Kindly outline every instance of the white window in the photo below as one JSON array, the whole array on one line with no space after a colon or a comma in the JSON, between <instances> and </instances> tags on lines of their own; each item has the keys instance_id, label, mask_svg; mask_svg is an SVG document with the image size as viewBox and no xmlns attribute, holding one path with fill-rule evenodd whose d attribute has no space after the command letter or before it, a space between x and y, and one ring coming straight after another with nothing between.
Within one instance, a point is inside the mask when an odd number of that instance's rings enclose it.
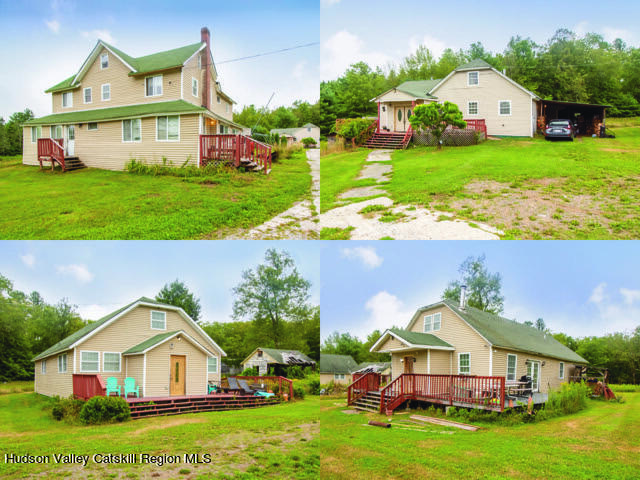
<instances>
[{"instance_id":1,"label":"white window","mask_svg":"<svg viewBox=\"0 0 640 480\"><path fill-rule=\"evenodd\" d=\"M516 376L517 356L514 354L508 354L507 357L507 369L506 380L509 381L514 381L516 380Z\"/></svg>"},{"instance_id":2,"label":"white window","mask_svg":"<svg viewBox=\"0 0 640 480\"><path fill-rule=\"evenodd\" d=\"M159 96L163 93L162 89L163 77L161 74L156 76L148 77L145 80L145 96L149 97L152 96Z\"/></svg>"},{"instance_id":3,"label":"white window","mask_svg":"<svg viewBox=\"0 0 640 480\"><path fill-rule=\"evenodd\" d=\"M166 312L158 311L151 311L151 329L160 330L166 330Z\"/></svg>"},{"instance_id":4,"label":"white window","mask_svg":"<svg viewBox=\"0 0 640 480\"><path fill-rule=\"evenodd\" d=\"M102 372L121 372L120 363L120 353L114 352L103 352L103 367Z\"/></svg>"},{"instance_id":5,"label":"white window","mask_svg":"<svg viewBox=\"0 0 640 480\"><path fill-rule=\"evenodd\" d=\"M110 99L110 84L103 84L101 87L102 101L109 101Z\"/></svg>"},{"instance_id":6,"label":"white window","mask_svg":"<svg viewBox=\"0 0 640 480\"><path fill-rule=\"evenodd\" d=\"M50 138L55 139L62 139L63 137L62 126L60 125L56 125L58 126L52 126L51 129L51 134Z\"/></svg>"},{"instance_id":7,"label":"white window","mask_svg":"<svg viewBox=\"0 0 640 480\"><path fill-rule=\"evenodd\" d=\"M477 115L478 113L478 102L476 101L471 101L469 102L468 103L468 115Z\"/></svg>"},{"instance_id":8,"label":"white window","mask_svg":"<svg viewBox=\"0 0 640 480\"><path fill-rule=\"evenodd\" d=\"M474 71L472 72L468 72L468 86L474 86L479 84L479 73L478 71Z\"/></svg>"},{"instance_id":9,"label":"white window","mask_svg":"<svg viewBox=\"0 0 640 480\"><path fill-rule=\"evenodd\" d=\"M164 116L160 117L157 117L157 122L156 139L159 141L179 141L180 138L179 133L180 127L179 116Z\"/></svg>"},{"instance_id":10,"label":"white window","mask_svg":"<svg viewBox=\"0 0 640 480\"><path fill-rule=\"evenodd\" d=\"M423 331L426 333L433 331L440 330L441 326L441 313L436 313L432 315L428 315L424 317L424 326Z\"/></svg>"},{"instance_id":11,"label":"white window","mask_svg":"<svg viewBox=\"0 0 640 480\"><path fill-rule=\"evenodd\" d=\"M42 131L42 127L40 126L34 126L36 127L31 127L31 142L33 143L37 143L37 139L41 138Z\"/></svg>"},{"instance_id":12,"label":"white window","mask_svg":"<svg viewBox=\"0 0 640 480\"><path fill-rule=\"evenodd\" d=\"M197 79L192 77L192 95L196 97L198 96L198 81Z\"/></svg>"},{"instance_id":13,"label":"white window","mask_svg":"<svg viewBox=\"0 0 640 480\"><path fill-rule=\"evenodd\" d=\"M560 362L559 365L559 377L560 379L564 379L564 362Z\"/></svg>"},{"instance_id":14,"label":"white window","mask_svg":"<svg viewBox=\"0 0 640 480\"><path fill-rule=\"evenodd\" d=\"M99 352L95 351L81 351L80 354L81 358L80 365L80 372L99 372Z\"/></svg>"},{"instance_id":15,"label":"white window","mask_svg":"<svg viewBox=\"0 0 640 480\"><path fill-rule=\"evenodd\" d=\"M511 101L509 100L503 100L499 101L499 115L504 116L510 116L511 114Z\"/></svg>"},{"instance_id":16,"label":"white window","mask_svg":"<svg viewBox=\"0 0 640 480\"><path fill-rule=\"evenodd\" d=\"M208 357L207 369L207 373L210 374L214 374L218 373L218 361L217 357Z\"/></svg>"},{"instance_id":17,"label":"white window","mask_svg":"<svg viewBox=\"0 0 640 480\"><path fill-rule=\"evenodd\" d=\"M337 380L345 380L345 374L334 374L334 379Z\"/></svg>"},{"instance_id":18,"label":"white window","mask_svg":"<svg viewBox=\"0 0 640 480\"><path fill-rule=\"evenodd\" d=\"M41 363L41 372L42 374L46 374L46 360L42 360Z\"/></svg>"},{"instance_id":19,"label":"white window","mask_svg":"<svg viewBox=\"0 0 640 480\"><path fill-rule=\"evenodd\" d=\"M141 142L141 119L130 119L128 120L123 120L122 124L123 136L123 142Z\"/></svg>"},{"instance_id":20,"label":"white window","mask_svg":"<svg viewBox=\"0 0 640 480\"><path fill-rule=\"evenodd\" d=\"M101 69L103 69L108 68L109 64L109 60L108 53L102 53L100 59L101 57Z\"/></svg>"},{"instance_id":21,"label":"white window","mask_svg":"<svg viewBox=\"0 0 640 480\"><path fill-rule=\"evenodd\" d=\"M98 123L96 122L91 122L87 124L87 129L91 131L94 130L98 130Z\"/></svg>"},{"instance_id":22,"label":"white window","mask_svg":"<svg viewBox=\"0 0 640 480\"><path fill-rule=\"evenodd\" d=\"M470 353L458 353L458 375L466 375L470 374Z\"/></svg>"},{"instance_id":23,"label":"white window","mask_svg":"<svg viewBox=\"0 0 640 480\"><path fill-rule=\"evenodd\" d=\"M64 92L62 95L62 107L65 108L72 107L73 105L73 99L72 92Z\"/></svg>"},{"instance_id":24,"label":"white window","mask_svg":"<svg viewBox=\"0 0 640 480\"><path fill-rule=\"evenodd\" d=\"M67 371L67 355L66 353L58 356L58 373L66 373Z\"/></svg>"},{"instance_id":25,"label":"white window","mask_svg":"<svg viewBox=\"0 0 640 480\"><path fill-rule=\"evenodd\" d=\"M84 88L83 93L84 103L87 104L92 103L92 88L90 87L86 87L88 88Z\"/></svg>"},{"instance_id":26,"label":"white window","mask_svg":"<svg viewBox=\"0 0 640 480\"><path fill-rule=\"evenodd\" d=\"M227 113L229 112L229 104L225 104L225 108Z\"/></svg>"},{"instance_id":27,"label":"white window","mask_svg":"<svg viewBox=\"0 0 640 480\"><path fill-rule=\"evenodd\" d=\"M307 127L307 132L311 132L311 127Z\"/></svg>"},{"instance_id":28,"label":"white window","mask_svg":"<svg viewBox=\"0 0 640 480\"><path fill-rule=\"evenodd\" d=\"M221 103L221 99L219 95L217 95L217 103L219 104Z\"/></svg>"}]
</instances>

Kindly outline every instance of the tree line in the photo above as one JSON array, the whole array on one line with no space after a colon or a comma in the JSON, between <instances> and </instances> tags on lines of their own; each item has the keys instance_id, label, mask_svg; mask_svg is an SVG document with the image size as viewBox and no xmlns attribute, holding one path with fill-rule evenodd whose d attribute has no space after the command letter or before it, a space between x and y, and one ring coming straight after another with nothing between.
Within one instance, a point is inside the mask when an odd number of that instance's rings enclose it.
<instances>
[{"instance_id":1,"label":"tree line","mask_svg":"<svg viewBox=\"0 0 640 480\"><path fill-rule=\"evenodd\" d=\"M627 46L620 38L608 43L600 34L590 33L580 37L568 29L559 29L546 43L538 44L530 38L512 37L503 51L498 53L489 52L480 42L472 43L469 48L460 50L446 49L438 59L422 44L415 52L402 60L399 65L388 65L384 68L372 68L364 62L354 63L339 79L321 82L320 91L321 116L319 124L323 133L330 133L336 119L377 116L377 105L369 100L407 80L422 80L443 78L460 65L475 59L482 59L526 88L536 93L544 99L612 105L607 114L622 117L640 115L640 48Z\"/></svg>"},{"instance_id":2,"label":"tree line","mask_svg":"<svg viewBox=\"0 0 640 480\"><path fill-rule=\"evenodd\" d=\"M23 133L22 124L26 121L34 117L33 113L30 109L26 109L22 112L17 112L11 115L6 123L5 122L4 118L0 117L0 156L6 156L21 155L23 150Z\"/></svg>"},{"instance_id":3,"label":"tree line","mask_svg":"<svg viewBox=\"0 0 640 480\"><path fill-rule=\"evenodd\" d=\"M319 126L320 118L320 103L310 104L309 102L297 100L289 107L282 106L270 111L267 107L258 108L253 104L246 106L239 112L233 115L234 121L252 129L253 133L264 134L268 134L271 129L303 127L306 123L311 123Z\"/></svg>"},{"instance_id":4,"label":"tree line","mask_svg":"<svg viewBox=\"0 0 640 480\"><path fill-rule=\"evenodd\" d=\"M298 350L319 361L320 341L320 311L318 306L309 302L310 282L300 275L291 256L286 252L271 249L266 251L264 263L244 272L241 282L233 289L234 301L232 321L207 323L202 322L200 300L179 280L166 284L155 297L157 301L183 308L228 355L222 361L230 365L238 365L257 347ZM16 290L9 279L0 274L0 352L0 381L29 380L34 378L33 357L92 322L81 318L76 307L64 299L55 304L47 303L38 292L26 293Z\"/></svg>"}]
</instances>

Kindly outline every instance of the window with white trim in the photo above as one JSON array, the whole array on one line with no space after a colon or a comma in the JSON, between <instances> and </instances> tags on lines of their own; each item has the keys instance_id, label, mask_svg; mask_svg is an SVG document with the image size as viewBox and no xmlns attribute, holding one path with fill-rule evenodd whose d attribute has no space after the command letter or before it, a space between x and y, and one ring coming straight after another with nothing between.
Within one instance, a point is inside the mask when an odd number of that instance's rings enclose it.
<instances>
[{"instance_id":1,"label":"window with white trim","mask_svg":"<svg viewBox=\"0 0 640 480\"><path fill-rule=\"evenodd\" d=\"M83 89L83 93L84 103L87 104L92 103L92 88L90 87L88 87Z\"/></svg>"},{"instance_id":2,"label":"window with white trim","mask_svg":"<svg viewBox=\"0 0 640 480\"><path fill-rule=\"evenodd\" d=\"M477 115L478 113L478 102L476 101L472 101L468 102L468 107L467 112L468 110L468 115Z\"/></svg>"},{"instance_id":3,"label":"window with white trim","mask_svg":"<svg viewBox=\"0 0 640 480\"><path fill-rule=\"evenodd\" d=\"M37 141L42 135L42 127L40 126L34 126L36 127L31 127L31 142L33 143L37 143Z\"/></svg>"},{"instance_id":4,"label":"window with white trim","mask_svg":"<svg viewBox=\"0 0 640 480\"><path fill-rule=\"evenodd\" d=\"M62 107L65 108L72 107L73 105L73 99L72 92L66 92L62 93Z\"/></svg>"},{"instance_id":5,"label":"window with white trim","mask_svg":"<svg viewBox=\"0 0 640 480\"><path fill-rule=\"evenodd\" d=\"M102 372L111 372L116 373L121 371L121 362L120 353L114 352L103 352L103 367Z\"/></svg>"},{"instance_id":6,"label":"window with white trim","mask_svg":"<svg viewBox=\"0 0 640 480\"><path fill-rule=\"evenodd\" d=\"M508 354L507 357L507 367L506 380L509 381L514 381L516 380L516 376L517 356L514 354Z\"/></svg>"},{"instance_id":7,"label":"window with white trim","mask_svg":"<svg viewBox=\"0 0 640 480\"><path fill-rule=\"evenodd\" d=\"M470 375L470 353L458 353L458 375Z\"/></svg>"},{"instance_id":8,"label":"window with white trim","mask_svg":"<svg viewBox=\"0 0 640 480\"><path fill-rule=\"evenodd\" d=\"M67 354L65 353L60 355L59 355L57 359L58 361L58 373L66 373L67 371Z\"/></svg>"},{"instance_id":9,"label":"window with white trim","mask_svg":"<svg viewBox=\"0 0 640 480\"><path fill-rule=\"evenodd\" d=\"M151 311L151 329L160 330L166 330L166 312L158 311Z\"/></svg>"},{"instance_id":10,"label":"window with white trim","mask_svg":"<svg viewBox=\"0 0 640 480\"><path fill-rule=\"evenodd\" d=\"M98 123L96 122L89 122L87 125L87 130L91 131L98 130Z\"/></svg>"},{"instance_id":11,"label":"window with white trim","mask_svg":"<svg viewBox=\"0 0 640 480\"><path fill-rule=\"evenodd\" d=\"M122 121L123 138L123 142L137 142L141 141L141 119L130 119Z\"/></svg>"},{"instance_id":12,"label":"window with white trim","mask_svg":"<svg viewBox=\"0 0 640 480\"><path fill-rule=\"evenodd\" d=\"M46 360L42 360L41 363L41 372L42 374L46 374Z\"/></svg>"},{"instance_id":13,"label":"window with white trim","mask_svg":"<svg viewBox=\"0 0 640 480\"><path fill-rule=\"evenodd\" d=\"M468 72L468 86L475 86L479 85L479 73L478 71L474 71L472 72Z\"/></svg>"},{"instance_id":14,"label":"window with white trim","mask_svg":"<svg viewBox=\"0 0 640 480\"><path fill-rule=\"evenodd\" d=\"M106 53L101 54L101 69L105 69L108 68L109 64L109 60L108 53L104 52Z\"/></svg>"},{"instance_id":15,"label":"window with white trim","mask_svg":"<svg viewBox=\"0 0 640 480\"><path fill-rule=\"evenodd\" d=\"M503 100L499 101L499 115L503 116L507 116L511 115L511 101L509 100Z\"/></svg>"},{"instance_id":16,"label":"window with white trim","mask_svg":"<svg viewBox=\"0 0 640 480\"><path fill-rule=\"evenodd\" d=\"M345 374L334 374L334 379L337 380L345 380Z\"/></svg>"},{"instance_id":17,"label":"window with white trim","mask_svg":"<svg viewBox=\"0 0 640 480\"><path fill-rule=\"evenodd\" d=\"M57 125L55 126L51 126L50 137L50 138L55 139L59 139L63 138L63 134L62 127L61 125Z\"/></svg>"},{"instance_id":18,"label":"window with white trim","mask_svg":"<svg viewBox=\"0 0 640 480\"><path fill-rule=\"evenodd\" d=\"M157 122L156 139L159 141L179 141L180 137L179 133L180 127L179 116L162 116L157 118Z\"/></svg>"},{"instance_id":19,"label":"window with white trim","mask_svg":"<svg viewBox=\"0 0 640 480\"><path fill-rule=\"evenodd\" d=\"M81 358L80 365L80 372L86 372L95 373L99 372L100 355L98 351L81 351L80 354Z\"/></svg>"},{"instance_id":20,"label":"window with white trim","mask_svg":"<svg viewBox=\"0 0 640 480\"><path fill-rule=\"evenodd\" d=\"M219 95L217 95L217 103L219 104L221 103L221 99Z\"/></svg>"},{"instance_id":21,"label":"window with white trim","mask_svg":"<svg viewBox=\"0 0 640 480\"><path fill-rule=\"evenodd\" d=\"M564 362L560 362L559 365L559 377L560 379L564 379Z\"/></svg>"},{"instance_id":22,"label":"window with white trim","mask_svg":"<svg viewBox=\"0 0 640 480\"><path fill-rule=\"evenodd\" d=\"M214 374L218 373L218 361L217 357L208 357L207 369L207 373L210 374Z\"/></svg>"},{"instance_id":23,"label":"window with white trim","mask_svg":"<svg viewBox=\"0 0 640 480\"><path fill-rule=\"evenodd\" d=\"M426 315L424 318L424 323L423 332L428 333L434 331L440 330L441 326L441 313L437 313L430 315Z\"/></svg>"},{"instance_id":24,"label":"window with white trim","mask_svg":"<svg viewBox=\"0 0 640 480\"><path fill-rule=\"evenodd\" d=\"M154 96L159 96L163 93L162 89L163 77L162 75L157 75L155 76L147 77L145 80L145 96L149 97Z\"/></svg>"},{"instance_id":25,"label":"window with white trim","mask_svg":"<svg viewBox=\"0 0 640 480\"><path fill-rule=\"evenodd\" d=\"M192 77L192 95L196 97L198 97L198 81L196 78Z\"/></svg>"},{"instance_id":26,"label":"window with white trim","mask_svg":"<svg viewBox=\"0 0 640 480\"><path fill-rule=\"evenodd\" d=\"M110 94L110 84L103 84L101 87L101 97L102 101L108 101L111 99Z\"/></svg>"}]
</instances>

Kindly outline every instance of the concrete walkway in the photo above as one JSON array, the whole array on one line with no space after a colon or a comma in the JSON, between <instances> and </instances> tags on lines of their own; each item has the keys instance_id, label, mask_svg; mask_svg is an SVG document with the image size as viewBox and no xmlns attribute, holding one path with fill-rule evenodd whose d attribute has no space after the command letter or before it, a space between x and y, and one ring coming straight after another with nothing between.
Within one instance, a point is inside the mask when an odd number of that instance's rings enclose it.
<instances>
[{"instance_id":1,"label":"concrete walkway","mask_svg":"<svg viewBox=\"0 0 640 480\"><path fill-rule=\"evenodd\" d=\"M306 199L295 204L287 210L281 213L264 223L247 231L234 233L225 239L249 239L253 240L262 239L319 239L319 226L317 221L320 204L320 149L308 149L306 153L312 176L311 200Z\"/></svg>"},{"instance_id":2,"label":"concrete walkway","mask_svg":"<svg viewBox=\"0 0 640 480\"><path fill-rule=\"evenodd\" d=\"M502 232L488 225L452 219L450 213L431 211L424 208L407 205L394 206L393 202L387 195L376 198L353 203L332 209L320 215L320 228L352 228L349 238L361 240L377 240L383 238L389 238L401 240L417 239L432 240L463 240L499 239ZM338 198L346 200L382 194L386 194L385 185L379 183L389 181L392 170L392 165L377 162L391 161L390 150L373 150L369 155L358 179L374 179L378 184L374 186L360 187L343 192ZM367 207L371 207L368 212L359 213Z\"/></svg>"}]
</instances>

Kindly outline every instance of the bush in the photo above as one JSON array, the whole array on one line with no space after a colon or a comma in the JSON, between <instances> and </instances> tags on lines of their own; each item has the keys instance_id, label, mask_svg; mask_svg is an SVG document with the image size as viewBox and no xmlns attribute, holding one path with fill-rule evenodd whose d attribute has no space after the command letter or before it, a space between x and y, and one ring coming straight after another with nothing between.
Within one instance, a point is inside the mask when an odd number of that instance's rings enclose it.
<instances>
[{"instance_id":1,"label":"bush","mask_svg":"<svg viewBox=\"0 0 640 480\"><path fill-rule=\"evenodd\" d=\"M259 376L258 367L250 367L252 368L247 368L242 371L240 375L241 376Z\"/></svg>"},{"instance_id":2,"label":"bush","mask_svg":"<svg viewBox=\"0 0 640 480\"><path fill-rule=\"evenodd\" d=\"M126 401L120 397L110 397L96 396L87 401L82 408L80 412L80 420L85 424L95 424L121 422L130 419L130 410Z\"/></svg>"},{"instance_id":3,"label":"bush","mask_svg":"<svg viewBox=\"0 0 640 480\"><path fill-rule=\"evenodd\" d=\"M326 385L321 385L320 388L325 390L325 394L329 395L333 395L340 396L345 394L347 390L347 385L338 383L335 384L333 380Z\"/></svg>"},{"instance_id":4,"label":"bush","mask_svg":"<svg viewBox=\"0 0 640 480\"><path fill-rule=\"evenodd\" d=\"M294 398L304 399L305 395L305 389L302 385L294 383L293 388L293 394Z\"/></svg>"},{"instance_id":5,"label":"bush","mask_svg":"<svg viewBox=\"0 0 640 480\"><path fill-rule=\"evenodd\" d=\"M340 125L336 133L342 137L350 141L355 140L356 144L364 143L364 135L368 128L372 125L372 121L370 120L359 118L354 119L347 119Z\"/></svg>"},{"instance_id":6,"label":"bush","mask_svg":"<svg viewBox=\"0 0 640 480\"><path fill-rule=\"evenodd\" d=\"M551 391L547 402L545 406L547 413L552 415L569 414L577 412L587 407L587 401L591 393L591 391L587 384L581 382L579 383L563 383L560 389Z\"/></svg>"},{"instance_id":7,"label":"bush","mask_svg":"<svg viewBox=\"0 0 640 480\"><path fill-rule=\"evenodd\" d=\"M77 422L79 414L85 402L72 396L66 398L62 398L57 396L52 399L53 404L51 413L54 419L59 421L64 420L70 423Z\"/></svg>"},{"instance_id":8,"label":"bush","mask_svg":"<svg viewBox=\"0 0 640 480\"><path fill-rule=\"evenodd\" d=\"M126 165L126 171L133 174L155 176L173 176L187 178L212 176L233 172L237 170L224 162L210 163L203 167L199 167L188 164L191 159L189 156L180 167L174 166L172 162L168 161L164 156L161 164L148 164L132 158Z\"/></svg>"},{"instance_id":9,"label":"bush","mask_svg":"<svg viewBox=\"0 0 640 480\"><path fill-rule=\"evenodd\" d=\"M301 141L304 146L308 148L309 146L314 145L316 144L316 140L311 137L306 137L301 140Z\"/></svg>"},{"instance_id":10,"label":"bush","mask_svg":"<svg viewBox=\"0 0 640 480\"><path fill-rule=\"evenodd\" d=\"M303 370L301 366L297 365L292 365L286 368L286 377L290 379L301 379L305 377L304 371Z\"/></svg>"}]
</instances>

